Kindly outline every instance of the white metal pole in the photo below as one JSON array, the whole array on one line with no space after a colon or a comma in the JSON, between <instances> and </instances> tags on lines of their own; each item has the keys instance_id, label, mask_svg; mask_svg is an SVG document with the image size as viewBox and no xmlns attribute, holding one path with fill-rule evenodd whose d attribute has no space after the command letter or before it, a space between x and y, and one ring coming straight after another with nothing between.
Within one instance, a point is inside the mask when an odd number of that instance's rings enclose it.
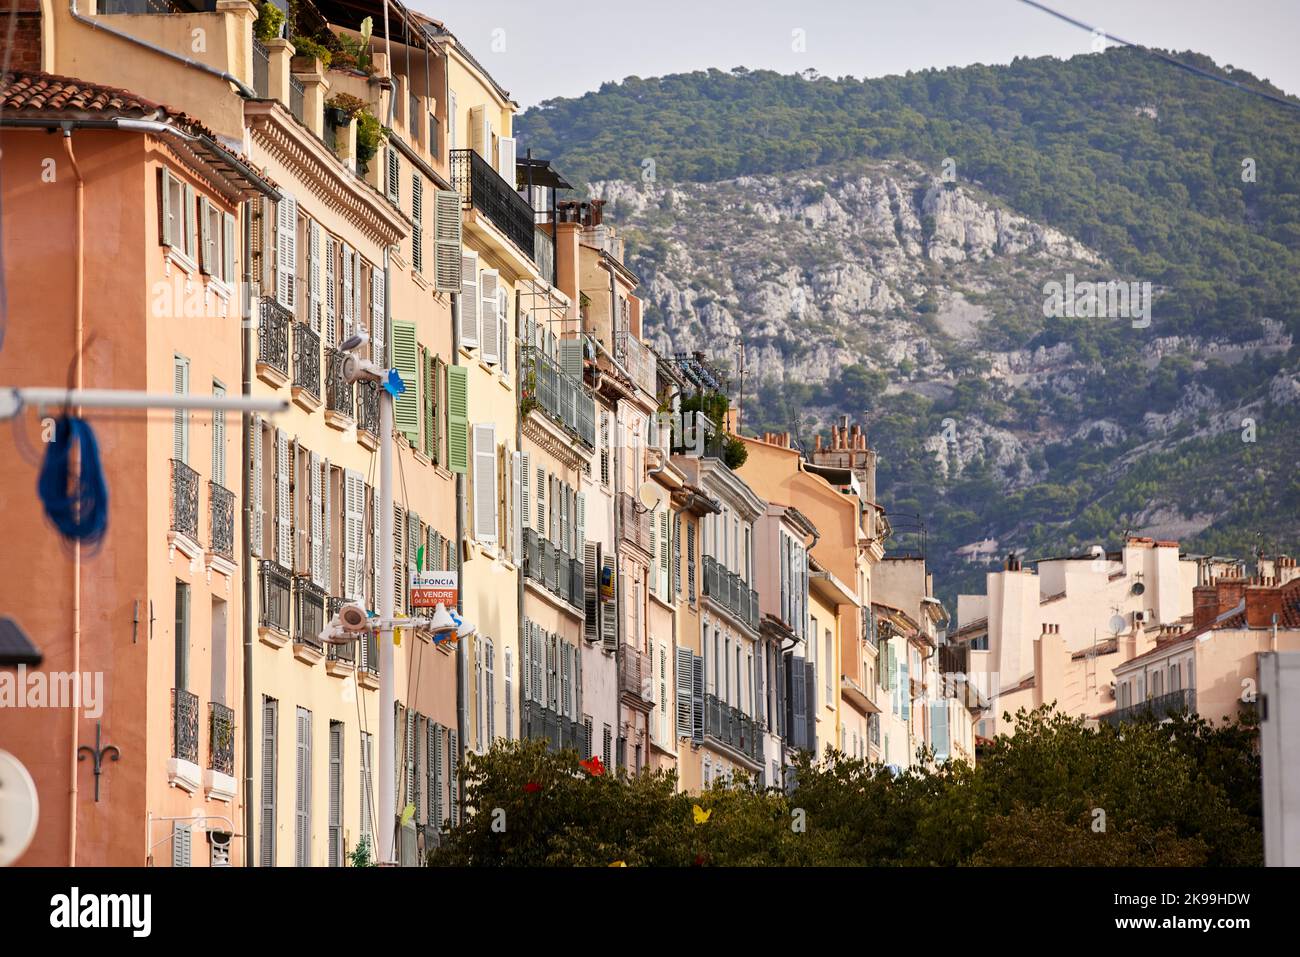
<instances>
[{"instance_id":1,"label":"white metal pole","mask_svg":"<svg viewBox=\"0 0 1300 957\"><path fill-rule=\"evenodd\" d=\"M391 625L386 625L378 632L380 697L379 716L379 776L377 820L379 843L377 860L380 865L396 863L394 852L396 818L394 645ZM394 615L394 512L392 470L394 417L393 397L382 385L379 389L380 465L379 473L381 557L379 611L382 622L391 622Z\"/></svg>"},{"instance_id":2,"label":"white metal pole","mask_svg":"<svg viewBox=\"0 0 1300 957\"><path fill-rule=\"evenodd\" d=\"M25 388L0 389L0 419L24 406L78 406L86 408L224 410L273 413L286 411L289 404L287 399L255 398L234 395L220 396L201 394L152 393L140 391L105 389Z\"/></svg>"}]
</instances>

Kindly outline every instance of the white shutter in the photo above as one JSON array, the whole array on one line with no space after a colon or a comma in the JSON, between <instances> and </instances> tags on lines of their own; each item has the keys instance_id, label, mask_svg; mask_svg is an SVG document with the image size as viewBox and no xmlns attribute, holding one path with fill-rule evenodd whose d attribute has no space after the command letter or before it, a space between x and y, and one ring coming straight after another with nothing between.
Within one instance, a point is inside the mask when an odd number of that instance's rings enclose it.
<instances>
[{"instance_id":1,"label":"white shutter","mask_svg":"<svg viewBox=\"0 0 1300 957\"><path fill-rule=\"evenodd\" d=\"M235 219L230 213L223 213L222 218L223 227L222 248L222 273L221 278L226 282L233 285L235 281L234 253L235 249Z\"/></svg>"},{"instance_id":2,"label":"white shutter","mask_svg":"<svg viewBox=\"0 0 1300 957\"><path fill-rule=\"evenodd\" d=\"M497 539L498 494L497 487L495 425L474 425L474 527L476 539L483 543L495 543Z\"/></svg>"},{"instance_id":3,"label":"white shutter","mask_svg":"<svg viewBox=\"0 0 1300 957\"><path fill-rule=\"evenodd\" d=\"M536 512L537 516L536 527L539 536L546 536L546 518L547 486L546 473L542 467L538 466L536 470Z\"/></svg>"},{"instance_id":4,"label":"white shutter","mask_svg":"<svg viewBox=\"0 0 1300 957\"><path fill-rule=\"evenodd\" d=\"M419 173L413 171L412 180L412 221L413 225L411 237L412 267L416 273L423 273L423 181Z\"/></svg>"},{"instance_id":5,"label":"white shutter","mask_svg":"<svg viewBox=\"0 0 1300 957\"><path fill-rule=\"evenodd\" d=\"M658 595L666 601L670 600L669 589L669 518L667 506L658 516L659 520L658 546L659 550L658 561L658 578L659 582Z\"/></svg>"},{"instance_id":6,"label":"white shutter","mask_svg":"<svg viewBox=\"0 0 1300 957\"><path fill-rule=\"evenodd\" d=\"M491 144L491 137L485 105L479 105L470 108L471 143L470 147L491 163L492 159L490 154Z\"/></svg>"},{"instance_id":7,"label":"white shutter","mask_svg":"<svg viewBox=\"0 0 1300 957\"><path fill-rule=\"evenodd\" d=\"M188 465L189 411L179 408L174 411L173 432L173 459ZM189 390L189 359L178 355L174 359L174 394L185 395Z\"/></svg>"},{"instance_id":8,"label":"white shutter","mask_svg":"<svg viewBox=\"0 0 1300 957\"><path fill-rule=\"evenodd\" d=\"M380 605L379 591L381 578L381 556L380 539L381 517L381 498L379 489L375 487L372 491L372 523L371 546L371 562L373 582L373 591L372 595L373 609L377 612Z\"/></svg>"},{"instance_id":9,"label":"white shutter","mask_svg":"<svg viewBox=\"0 0 1300 957\"><path fill-rule=\"evenodd\" d=\"M436 243L435 290L439 292L460 293L462 278L462 198L456 190L440 190L435 192L435 239Z\"/></svg>"},{"instance_id":10,"label":"white shutter","mask_svg":"<svg viewBox=\"0 0 1300 957\"><path fill-rule=\"evenodd\" d=\"M332 561L332 499L331 466L328 458L323 458L320 469L323 501L321 579L321 587L329 594L333 594Z\"/></svg>"},{"instance_id":11,"label":"white shutter","mask_svg":"<svg viewBox=\"0 0 1300 957\"><path fill-rule=\"evenodd\" d=\"M342 273L343 298L342 309L343 318L342 327L342 338L347 339L352 335L355 321L353 287L354 252L347 244L343 244L341 265Z\"/></svg>"},{"instance_id":12,"label":"white shutter","mask_svg":"<svg viewBox=\"0 0 1300 957\"><path fill-rule=\"evenodd\" d=\"M381 367L385 367L386 359L385 293L384 284L384 274L382 268L376 266L371 269L371 303L372 327L370 331L371 339L371 352L373 361Z\"/></svg>"},{"instance_id":13,"label":"white shutter","mask_svg":"<svg viewBox=\"0 0 1300 957\"><path fill-rule=\"evenodd\" d=\"M297 219L296 200L289 193L283 193L277 207L276 252L276 299L286 308L292 310L295 304L296 284L296 227Z\"/></svg>"},{"instance_id":14,"label":"white shutter","mask_svg":"<svg viewBox=\"0 0 1300 957\"><path fill-rule=\"evenodd\" d=\"M309 278L309 292L308 317L312 330L318 334L321 332L321 285L320 268L321 246L321 228L313 219L310 223L309 240L309 260L308 264ZM331 340L327 345L335 345Z\"/></svg>"},{"instance_id":15,"label":"white shutter","mask_svg":"<svg viewBox=\"0 0 1300 957\"><path fill-rule=\"evenodd\" d=\"M353 252L353 260L352 294L353 298L352 311L354 326L359 325L363 314L362 309L363 298L362 271L363 258L358 250Z\"/></svg>"},{"instance_id":16,"label":"white shutter","mask_svg":"<svg viewBox=\"0 0 1300 957\"><path fill-rule=\"evenodd\" d=\"M522 517L522 501L521 474L523 453L515 452L511 458L511 474L512 530L513 534L512 545L512 554L517 564L523 551L522 532L523 528Z\"/></svg>"},{"instance_id":17,"label":"white shutter","mask_svg":"<svg viewBox=\"0 0 1300 957\"><path fill-rule=\"evenodd\" d=\"M362 575L364 556L364 526L365 492L363 477L359 472L350 469L345 472L344 483L345 512L344 519L344 561L343 588L347 597L360 600L363 595ZM378 562L374 570L378 575Z\"/></svg>"},{"instance_id":18,"label":"white shutter","mask_svg":"<svg viewBox=\"0 0 1300 957\"><path fill-rule=\"evenodd\" d=\"M320 457L316 452L309 452L309 486L310 490L308 507L309 515L310 551L310 573L312 581L317 585L323 587L323 573L322 566L323 556L322 501L323 497L321 483Z\"/></svg>"},{"instance_id":19,"label":"white shutter","mask_svg":"<svg viewBox=\"0 0 1300 957\"><path fill-rule=\"evenodd\" d=\"M506 180L512 190L516 187L517 181L516 163L517 147L515 138L500 136L498 140L498 171L502 178Z\"/></svg>"},{"instance_id":20,"label":"white shutter","mask_svg":"<svg viewBox=\"0 0 1300 957\"><path fill-rule=\"evenodd\" d=\"M493 365L499 361L499 339L500 333L498 312L499 300L497 295L499 275L496 269L485 269L481 273L479 287L481 302L479 320L481 331L480 336L482 359Z\"/></svg>"},{"instance_id":21,"label":"white shutter","mask_svg":"<svg viewBox=\"0 0 1300 957\"><path fill-rule=\"evenodd\" d=\"M198 198L199 232L200 241L199 248L199 263L201 272L209 275L213 272L212 239L209 212L209 200L201 194Z\"/></svg>"},{"instance_id":22,"label":"white shutter","mask_svg":"<svg viewBox=\"0 0 1300 957\"><path fill-rule=\"evenodd\" d=\"M459 335L461 345L467 348L477 347L479 343L478 335L480 304L478 288L478 254L466 251L462 260L462 287L459 299L460 313L459 320L460 324Z\"/></svg>"},{"instance_id":23,"label":"white shutter","mask_svg":"<svg viewBox=\"0 0 1300 957\"><path fill-rule=\"evenodd\" d=\"M326 235L324 244L325 266L325 285L324 306L325 318L324 323L326 344L333 347L339 343L337 332L337 312L336 245L333 239Z\"/></svg>"},{"instance_id":24,"label":"white shutter","mask_svg":"<svg viewBox=\"0 0 1300 957\"><path fill-rule=\"evenodd\" d=\"M183 198L184 252L193 261L197 255L195 248L196 229L194 220L196 207L195 193L192 186L185 184L182 191Z\"/></svg>"},{"instance_id":25,"label":"white shutter","mask_svg":"<svg viewBox=\"0 0 1300 957\"><path fill-rule=\"evenodd\" d=\"M586 540L585 531L585 514L586 502L585 493L581 492L576 492L576 505L575 554L580 554Z\"/></svg>"},{"instance_id":26,"label":"white shutter","mask_svg":"<svg viewBox=\"0 0 1300 957\"><path fill-rule=\"evenodd\" d=\"M252 506L252 539L250 546L252 553L259 557L263 557L263 525L264 517L263 494L262 418L253 416L247 440L250 444L250 474L248 480L248 493Z\"/></svg>"},{"instance_id":27,"label":"white shutter","mask_svg":"<svg viewBox=\"0 0 1300 957\"><path fill-rule=\"evenodd\" d=\"M211 478L214 483L224 487L226 483L226 423L224 410L213 410L212 415L212 471ZM221 386L214 383L213 396L220 397L225 396L225 389Z\"/></svg>"},{"instance_id":28,"label":"white shutter","mask_svg":"<svg viewBox=\"0 0 1300 957\"><path fill-rule=\"evenodd\" d=\"M292 568L293 564L290 517L289 446L287 435L282 431L277 430L276 437L276 526L277 536L276 561L285 568Z\"/></svg>"}]
</instances>

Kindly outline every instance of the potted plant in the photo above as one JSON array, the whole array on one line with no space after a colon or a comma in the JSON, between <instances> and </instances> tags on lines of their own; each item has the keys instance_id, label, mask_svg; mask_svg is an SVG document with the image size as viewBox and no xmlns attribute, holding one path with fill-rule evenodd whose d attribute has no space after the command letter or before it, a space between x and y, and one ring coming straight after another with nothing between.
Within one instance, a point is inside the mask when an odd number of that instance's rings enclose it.
<instances>
[{"instance_id":1,"label":"potted plant","mask_svg":"<svg viewBox=\"0 0 1300 957\"><path fill-rule=\"evenodd\" d=\"M280 36L285 20L285 13L269 1L260 4L259 15L254 24L255 37L261 42L266 43Z\"/></svg>"}]
</instances>

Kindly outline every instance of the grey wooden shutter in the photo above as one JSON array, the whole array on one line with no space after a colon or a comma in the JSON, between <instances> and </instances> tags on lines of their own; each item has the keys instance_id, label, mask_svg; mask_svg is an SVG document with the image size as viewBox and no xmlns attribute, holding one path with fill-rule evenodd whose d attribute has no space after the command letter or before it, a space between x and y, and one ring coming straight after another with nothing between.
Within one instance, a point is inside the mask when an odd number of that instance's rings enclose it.
<instances>
[{"instance_id":1,"label":"grey wooden shutter","mask_svg":"<svg viewBox=\"0 0 1300 957\"><path fill-rule=\"evenodd\" d=\"M276 298L285 309L293 310L295 305L296 287L296 232L297 216L296 201L292 195L282 192L277 208L276 247Z\"/></svg>"},{"instance_id":2,"label":"grey wooden shutter","mask_svg":"<svg viewBox=\"0 0 1300 957\"><path fill-rule=\"evenodd\" d=\"M329 866L340 867L344 865L343 854L343 724L339 722L331 722L329 728L329 776L328 781L329 803Z\"/></svg>"},{"instance_id":3,"label":"grey wooden shutter","mask_svg":"<svg viewBox=\"0 0 1300 957\"><path fill-rule=\"evenodd\" d=\"M223 213L222 218L223 229L222 256L222 279L233 285L235 281L234 251L235 247L235 219L230 213Z\"/></svg>"},{"instance_id":4,"label":"grey wooden shutter","mask_svg":"<svg viewBox=\"0 0 1300 957\"><path fill-rule=\"evenodd\" d=\"M336 346L339 342L337 323L338 314L336 265L337 247L335 241L327 235L324 238L325 279L324 300L324 336L327 346Z\"/></svg>"},{"instance_id":5,"label":"grey wooden shutter","mask_svg":"<svg viewBox=\"0 0 1300 957\"><path fill-rule=\"evenodd\" d=\"M321 248L321 227L314 219L309 224L309 245L308 268L309 275L308 290L308 315L310 326L314 332L321 334L321 281L320 270ZM333 341L327 339L327 345L335 345Z\"/></svg>"},{"instance_id":6,"label":"grey wooden shutter","mask_svg":"<svg viewBox=\"0 0 1300 957\"><path fill-rule=\"evenodd\" d=\"M172 867L192 867L192 831L191 826L182 822L173 822L172 841Z\"/></svg>"},{"instance_id":7,"label":"grey wooden shutter","mask_svg":"<svg viewBox=\"0 0 1300 957\"><path fill-rule=\"evenodd\" d=\"M175 224L176 212L172 199L172 186L174 178L167 169L163 168L160 172L161 234L162 244L166 246L175 246L179 232Z\"/></svg>"},{"instance_id":8,"label":"grey wooden shutter","mask_svg":"<svg viewBox=\"0 0 1300 957\"><path fill-rule=\"evenodd\" d=\"M462 198L456 190L438 190L435 195L435 235L436 243L435 290L439 292L462 293Z\"/></svg>"},{"instance_id":9,"label":"grey wooden shutter","mask_svg":"<svg viewBox=\"0 0 1300 957\"><path fill-rule=\"evenodd\" d=\"M295 857L295 865L301 867L310 866L310 850L311 828L310 814L311 806L311 713L300 706L297 710L297 751Z\"/></svg>"},{"instance_id":10,"label":"grey wooden shutter","mask_svg":"<svg viewBox=\"0 0 1300 957\"><path fill-rule=\"evenodd\" d=\"M415 802L415 713L412 709L406 708L405 715L403 745L405 760L404 786L401 790L403 797L403 813L406 806Z\"/></svg>"},{"instance_id":11,"label":"grey wooden shutter","mask_svg":"<svg viewBox=\"0 0 1300 957\"><path fill-rule=\"evenodd\" d=\"M209 215L209 202L205 196L199 195L198 200L199 232L199 261L200 271L205 274L211 274L213 270L213 259L211 253L211 238Z\"/></svg>"},{"instance_id":12,"label":"grey wooden shutter","mask_svg":"<svg viewBox=\"0 0 1300 957\"><path fill-rule=\"evenodd\" d=\"M815 662L807 661L805 665L805 678L807 690L805 696L807 728L806 736L808 749L816 754L818 748L816 732L816 667Z\"/></svg>"},{"instance_id":13,"label":"grey wooden shutter","mask_svg":"<svg viewBox=\"0 0 1300 957\"><path fill-rule=\"evenodd\" d=\"M263 539L263 524L264 518L263 495L262 424L261 417L254 416L251 420L249 433L247 439L250 445L250 473L248 477L248 495L253 509L251 550L254 555L260 557L264 556Z\"/></svg>"},{"instance_id":14,"label":"grey wooden shutter","mask_svg":"<svg viewBox=\"0 0 1300 957\"><path fill-rule=\"evenodd\" d=\"M459 823L459 784L458 780L459 762L459 739L456 730L450 730L448 735L449 739L449 772L448 776L449 792L450 820L452 827Z\"/></svg>"},{"instance_id":15,"label":"grey wooden shutter","mask_svg":"<svg viewBox=\"0 0 1300 957\"><path fill-rule=\"evenodd\" d=\"M795 749L807 749L807 714L806 701L807 689L805 669L805 660L801 657L791 655L787 657L786 675L788 684L787 701L787 714L788 744Z\"/></svg>"},{"instance_id":16,"label":"grey wooden shutter","mask_svg":"<svg viewBox=\"0 0 1300 957\"><path fill-rule=\"evenodd\" d=\"M616 651L618 644L617 611L617 602L615 598L602 598L600 603L601 617L601 637L605 650ZM617 570L614 562L609 556L602 556L604 564L601 571L602 577L607 577L614 582L616 592L623 589L623 584L616 578Z\"/></svg>"},{"instance_id":17,"label":"grey wooden shutter","mask_svg":"<svg viewBox=\"0 0 1300 957\"><path fill-rule=\"evenodd\" d=\"M693 654L689 648L677 647L675 651L676 721L676 737L688 737L692 736L693 706Z\"/></svg>"},{"instance_id":18,"label":"grey wooden shutter","mask_svg":"<svg viewBox=\"0 0 1300 957\"><path fill-rule=\"evenodd\" d=\"M373 736L363 731L361 735L361 806L360 825L361 837L369 841L372 860L378 858L373 839L373 810L375 798L373 787Z\"/></svg>"},{"instance_id":19,"label":"grey wooden shutter","mask_svg":"<svg viewBox=\"0 0 1300 957\"><path fill-rule=\"evenodd\" d=\"M259 863L263 867L275 866L276 860L275 840L277 831L276 812L277 729L278 703L275 699L263 697L263 717L261 775L261 805Z\"/></svg>"},{"instance_id":20,"label":"grey wooden shutter","mask_svg":"<svg viewBox=\"0 0 1300 957\"><path fill-rule=\"evenodd\" d=\"M177 408L173 415L173 458L182 463L188 463L189 410ZM179 396L187 394L189 390L190 370L189 360L182 356L174 355L174 393Z\"/></svg>"},{"instance_id":21,"label":"grey wooden shutter","mask_svg":"<svg viewBox=\"0 0 1300 957\"><path fill-rule=\"evenodd\" d=\"M418 273L423 273L423 221L422 217L423 205L423 181L419 173L413 171L412 180L412 220L413 224L411 240L412 244L412 268Z\"/></svg>"},{"instance_id":22,"label":"grey wooden shutter","mask_svg":"<svg viewBox=\"0 0 1300 957\"><path fill-rule=\"evenodd\" d=\"M458 299L459 313L459 335L460 345L466 348L476 348L479 343L479 325L480 301L478 287L478 253L465 251L462 258L461 293Z\"/></svg>"},{"instance_id":23,"label":"grey wooden shutter","mask_svg":"<svg viewBox=\"0 0 1300 957\"><path fill-rule=\"evenodd\" d=\"M583 636L585 640L595 642L600 636L600 613L599 578L601 562L600 543L586 541L583 545L584 603Z\"/></svg>"},{"instance_id":24,"label":"grey wooden shutter","mask_svg":"<svg viewBox=\"0 0 1300 957\"><path fill-rule=\"evenodd\" d=\"M309 499L310 569L311 580L318 586L324 587L323 562L324 549L323 530L323 495L319 454L310 451L309 456Z\"/></svg>"},{"instance_id":25,"label":"grey wooden shutter","mask_svg":"<svg viewBox=\"0 0 1300 957\"><path fill-rule=\"evenodd\" d=\"M387 335L385 321L385 300L384 271L376 266L371 269L371 353L373 361L381 367L385 367Z\"/></svg>"},{"instance_id":26,"label":"grey wooden shutter","mask_svg":"<svg viewBox=\"0 0 1300 957\"><path fill-rule=\"evenodd\" d=\"M290 480L289 473L290 461L288 436L284 431L278 430L276 434L276 500L277 562L285 568L292 569L293 565L290 502Z\"/></svg>"}]
</instances>

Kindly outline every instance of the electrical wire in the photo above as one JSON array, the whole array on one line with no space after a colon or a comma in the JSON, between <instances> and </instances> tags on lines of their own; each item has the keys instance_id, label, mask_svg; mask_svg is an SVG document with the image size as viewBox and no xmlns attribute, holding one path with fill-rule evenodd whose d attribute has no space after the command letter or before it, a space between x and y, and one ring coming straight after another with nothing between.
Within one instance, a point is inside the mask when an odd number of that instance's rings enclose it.
<instances>
[{"instance_id":1,"label":"electrical wire","mask_svg":"<svg viewBox=\"0 0 1300 957\"><path fill-rule=\"evenodd\" d=\"M1024 4L1030 6L1064 22L1104 38L1118 45L1135 48L1178 68L1236 89L1262 98L1290 109L1300 111L1300 103L1280 97L1193 65L1156 49L1115 36L1051 8L1035 0L1018 0Z\"/></svg>"}]
</instances>

